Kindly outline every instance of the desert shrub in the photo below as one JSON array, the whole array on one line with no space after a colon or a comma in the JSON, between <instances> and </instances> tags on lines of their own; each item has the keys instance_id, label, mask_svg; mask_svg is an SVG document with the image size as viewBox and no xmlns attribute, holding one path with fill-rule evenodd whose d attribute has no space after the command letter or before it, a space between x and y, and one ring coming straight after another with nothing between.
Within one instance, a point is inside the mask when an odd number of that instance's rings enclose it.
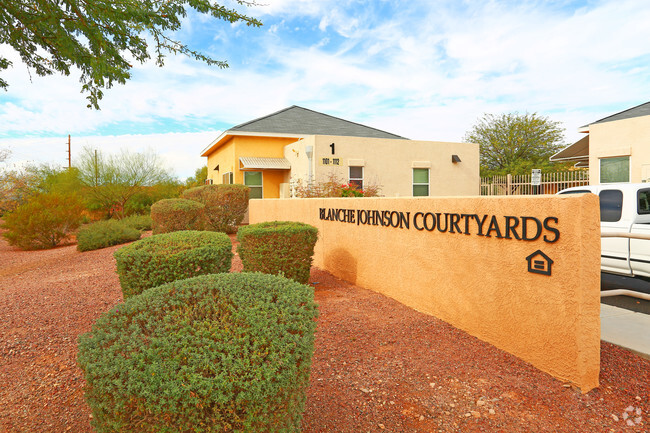
<instances>
[{"instance_id":1,"label":"desert shrub","mask_svg":"<svg viewBox=\"0 0 650 433\"><path fill-rule=\"evenodd\" d=\"M130 297L141 293L146 289L177 280L207 274L226 272L230 270L232 258L232 244L227 235L220 233L197 231L180 231L170 233L155 235L140 240L119 249L114 254L117 264L117 270L124 298Z\"/></svg>"},{"instance_id":2,"label":"desert shrub","mask_svg":"<svg viewBox=\"0 0 650 433\"><path fill-rule=\"evenodd\" d=\"M153 204L163 199L178 198L183 188L179 182L174 179L150 186L143 187L127 201L123 208L126 215L143 214L149 214Z\"/></svg>"},{"instance_id":3,"label":"desert shrub","mask_svg":"<svg viewBox=\"0 0 650 433\"><path fill-rule=\"evenodd\" d=\"M34 196L10 213L4 215L4 223L2 227L8 230L2 234L10 244L26 250L51 248L58 245L80 226L82 219L83 205L80 199L75 195L65 195L58 193L49 193Z\"/></svg>"},{"instance_id":4,"label":"desert shrub","mask_svg":"<svg viewBox=\"0 0 650 433\"><path fill-rule=\"evenodd\" d=\"M205 208L204 204L192 200L176 198L177 199L166 199L158 201L151 206L151 217L153 221L153 234L166 233L183 230L202 230L204 225L203 221Z\"/></svg>"},{"instance_id":5,"label":"desert shrub","mask_svg":"<svg viewBox=\"0 0 650 433\"><path fill-rule=\"evenodd\" d=\"M141 231L148 231L152 230L153 221L150 215L132 215L127 217L120 220L121 222L129 227L134 228Z\"/></svg>"},{"instance_id":6,"label":"desert shrub","mask_svg":"<svg viewBox=\"0 0 650 433\"><path fill-rule=\"evenodd\" d=\"M141 234L140 230L130 226L121 221L115 220L106 220L93 223L83 227L79 231L77 235L77 250L82 252L99 249L134 241L140 239Z\"/></svg>"},{"instance_id":7,"label":"desert shrub","mask_svg":"<svg viewBox=\"0 0 650 433\"><path fill-rule=\"evenodd\" d=\"M237 238L240 243L238 250L245 272L257 271L276 275L281 272L285 277L293 279L305 285L309 279L313 253L318 234L318 230L314 227L305 223L282 221L271 221L241 227L238 231Z\"/></svg>"},{"instance_id":8,"label":"desert shrub","mask_svg":"<svg viewBox=\"0 0 650 433\"><path fill-rule=\"evenodd\" d=\"M353 183L347 183L338 174L330 172L323 180L309 182L301 178L291 180L293 196L300 198L327 197L379 197L381 190L381 186L375 182L369 179L364 181L364 187L362 191Z\"/></svg>"},{"instance_id":9,"label":"desert shrub","mask_svg":"<svg viewBox=\"0 0 650 433\"><path fill-rule=\"evenodd\" d=\"M85 398L93 413L92 423L97 432L299 432L314 343L316 309L311 288L280 277L261 274L234 273L203 276L162 285L127 300L101 316L89 332L79 338L78 363L86 376Z\"/></svg>"},{"instance_id":10,"label":"desert shrub","mask_svg":"<svg viewBox=\"0 0 650 433\"><path fill-rule=\"evenodd\" d=\"M229 233L235 233L238 226L244 218L248 205L250 189L247 186L235 184L229 185L218 184L220 185L207 185L189 189L182 193L182 197L188 199L197 201L205 205L205 221L207 230Z\"/></svg>"}]
</instances>

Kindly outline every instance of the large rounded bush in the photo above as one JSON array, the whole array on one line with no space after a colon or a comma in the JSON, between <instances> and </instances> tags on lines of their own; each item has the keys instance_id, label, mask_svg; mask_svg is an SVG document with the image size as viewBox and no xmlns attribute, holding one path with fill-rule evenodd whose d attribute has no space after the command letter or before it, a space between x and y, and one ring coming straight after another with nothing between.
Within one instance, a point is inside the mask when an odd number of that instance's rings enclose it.
<instances>
[{"instance_id":1,"label":"large rounded bush","mask_svg":"<svg viewBox=\"0 0 650 433\"><path fill-rule=\"evenodd\" d=\"M237 184L219 184L217 185L208 185L192 188L187 190L182 193L183 198L197 201L205 205L205 229L208 230L230 233L236 233L237 227L242 221L248 208L250 188L246 186Z\"/></svg>"},{"instance_id":2,"label":"large rounded bush","mask_svg":"<svg viewBox=\"0 0 650 433\"><path fill-rule=\"evenodd\" d=\"M318 229L310 225L298 222L280 221L271 221L241 227L238 231L237 238L240 243L238 251L243 264L244 271L249 272L257 271L275 275L282 273L285 277L293 279L304 284L308 283L314 248L318 235Z\"/></svg>"},{"instance_id":3,"label":"large rounded bush","mask_svg":"<svg viewBox=\"0 0 650 433\"><path fill-rule=\"evenodd\" d=\"M230 270L232 258L232 245L228 236L222 233L198 231L180 231L171 233L156 235L142 239L119 249L114 254L117 264L117 270L124 298L130 297L141 293L146 289L177 280L201 275L225 272Z\"/></svg>"},{"instance_id":4,"label":"large rounded bush","mask_svg":"<svg viewBox=\"0 0 650 433\"><path fill-rule=\"evenodd\" d=\"M176 199L165 199L158 201L151 206L151 213L153 234L167 233L176 231L187 230L203 230L203 223L205 206L201 203L191 200L175 198Z\"/></svg>"},{"instance_id":5,"label":"large rounded bush","mask_svg":"<svg viewBox=\"0 0 650 433\"><path fill-rule=\"evenodd\" d=\"M203 276L174 282L154 288L117 306L99 318L90 332L80 337L78 360L86 379L85 397L93 413L93 425L97 432L299 432L313 350L316 311L312 288L281 277L260 274L235 273Z\"/></svg>"}]
</instances>

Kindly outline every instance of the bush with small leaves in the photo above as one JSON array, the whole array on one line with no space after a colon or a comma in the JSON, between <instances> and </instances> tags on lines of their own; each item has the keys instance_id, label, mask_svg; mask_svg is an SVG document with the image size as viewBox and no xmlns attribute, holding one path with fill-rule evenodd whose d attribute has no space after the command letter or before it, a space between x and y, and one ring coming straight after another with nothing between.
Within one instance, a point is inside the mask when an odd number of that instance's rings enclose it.
<instances>
[{"instance_id":1,"label":"bush with small leaves","mask_svg":"<svg viewBox=\"0 0 650 433\"><path fill-rule=\"evenodd\" d=\"M79 338L78 362L85 375L85 398L92 411L92 425L98 433L111 432L153 433L166 432L299 432L314 345L317 312L312 288L281 277L254 273L234 273L201 276L159 286L127 300L101 316L89 332Z\"/></svg>"},{"instance_id":2,"label":"bush with small leaves","mask_svg":"<svg viewBox=\"0 0 650 433\"><path fill-rule=\"evenodd\" d=\"M121 248L113 253L117 263L117 271L124 298L128 298L141 293L145 290L166 283L200 275L229 272L232 259L232 244L228 236L222 233L199 231L177 231L148 237Z\"/></svg>"},{"instance_id":3,"label":"bush with small leaves","mask_svg":"<svg viewBox=\"0 0 650 433\"><path fill-rule=\"evenodd\" d=\"M275 275L282 273L285 277L293 279L304 284L308 283L314 248L318 235L318 229L310 225L298 222L280 221L271 221L240 227L237 234L237 238L240 243L238 253L242 261L244 272L251 272L257 271Z\"/></svg>"},{"instance_id":4,"label":"bush with small leaves","mask_svg":"<svg viewBox=\"0 0 650 433\"><path fill-rule=\"evenodd\" d=\"M17 207L14 211L3 216L4 220L3 228L8 230L2 234L9 243L22 249L29 250L53 248L65 240L80 226L84 209L82 202L76 195L66 195L58 193L48 193L34 196L25 203Z\"/></svg>"},{"instance_id":5,"label":"bush with small leaves","mask_svg":"<svg viewBox=\"0 0 650 433\"><path fill-rule=\"evenodd\" d=\"M238 225L242 222L248 208L250 188L246 186L237 184L220 184L218 185L208 185L192 188L187 190L182 193L182 197L188 199L197 201L205 205L205 229L208 230L229 233L236 233Z\"/></svg>"},{"instance_id":6,"label":"bush with small leaves","mask_svg":"<svg viewBox=\"0 0 650 433\"><path fill-rule=\"evenodd\" d=\"M204 226L204 216L205 206L201 203L191 200L177 198L173 199L164 199L154 203L151 207L151 217L153 221L153 234L167 233L176 231L187 230L202 230Z\"/></svg>"},{"instance_id":7,"label":"bush with small leaves","mask_svg":"<svg viewBox=\"0 0 650 433\"><path fill-rule=\"evenodd\" d=\"M152 229L153 221L150 215L131 215L120 220L123 224L141 231L151 231Z\"/></svg>"},{"instance_id":8,"label":"bush with small leaves","mask_svg":"<svg viewBox=\"0 0 650 433\"><path fill-rule=\"evenodd\" d=\"M77 235L77 250L82 252L104 248L115 245L122 244L140 239L141 234L140 230L129 226L120 221L111 219L96 222L83 227L79 231Z\"/></svg>"}]
</instances>

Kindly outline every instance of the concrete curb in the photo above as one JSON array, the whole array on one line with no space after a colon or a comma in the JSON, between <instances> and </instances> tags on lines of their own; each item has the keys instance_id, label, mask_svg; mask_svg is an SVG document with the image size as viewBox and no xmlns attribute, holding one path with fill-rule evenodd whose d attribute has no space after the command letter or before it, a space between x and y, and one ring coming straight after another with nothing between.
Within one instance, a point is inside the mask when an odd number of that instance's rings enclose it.
<instances>
[{"instance_id":1,"label":"concrete curb","mask_svg":"<svg viewBox=\"0 0 650 433\"><path fill-rule=\"evenodd\" d=\"M600 314L601 322L601 340L617 345L632 351L645 358L650 359L650 315L639 313L605 304L601 304L601 310Z\"/></svg>"}]
</instances>

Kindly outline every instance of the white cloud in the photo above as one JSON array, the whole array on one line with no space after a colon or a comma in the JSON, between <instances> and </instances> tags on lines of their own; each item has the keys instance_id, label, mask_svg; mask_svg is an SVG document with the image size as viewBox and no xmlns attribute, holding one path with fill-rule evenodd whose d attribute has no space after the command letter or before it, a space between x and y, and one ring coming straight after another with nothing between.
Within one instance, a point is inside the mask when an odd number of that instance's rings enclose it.
<instances>
[{"instance_id":1,"label":"white cloud","mask_svg":"<svg viewBox=\"0 0 650 433\"><path fill-rule=\"evenodd\" d=\"M135 66L133 80L107 91L100 112L88 111L76 77L34 77L31 84L20 62L4 76L11 84L6 100L0 98L0 135L89 135L130 124L133 131L179 128L188 130L213 129L236 124L297 104L413 138L457 142L483 112L533 111L563 122L570 142L576 135L576 127L645 101L650 91L646 67L650 52L650 11L645 1L629 0L592 2L587 6L570 10L568 2L454 1L442 2L414 1L399 4L387 1L359 2L348 0L269 0L267 5L250 10L269 25L244 42L247 58L240 58L237 50L225 53L232 66L226 70L215 69L186 58L169 56L163 69L151 63ZM215 47L230 48L233 37L246 26L214 28ZM205 21L196 20L185 30L189 35L205 30ZM186 149L174 147L168 151L179 161ZM297 26L307 33L292 34ZM193 157L183 163L189 167Z\"/></svg>"}]
</instances>

